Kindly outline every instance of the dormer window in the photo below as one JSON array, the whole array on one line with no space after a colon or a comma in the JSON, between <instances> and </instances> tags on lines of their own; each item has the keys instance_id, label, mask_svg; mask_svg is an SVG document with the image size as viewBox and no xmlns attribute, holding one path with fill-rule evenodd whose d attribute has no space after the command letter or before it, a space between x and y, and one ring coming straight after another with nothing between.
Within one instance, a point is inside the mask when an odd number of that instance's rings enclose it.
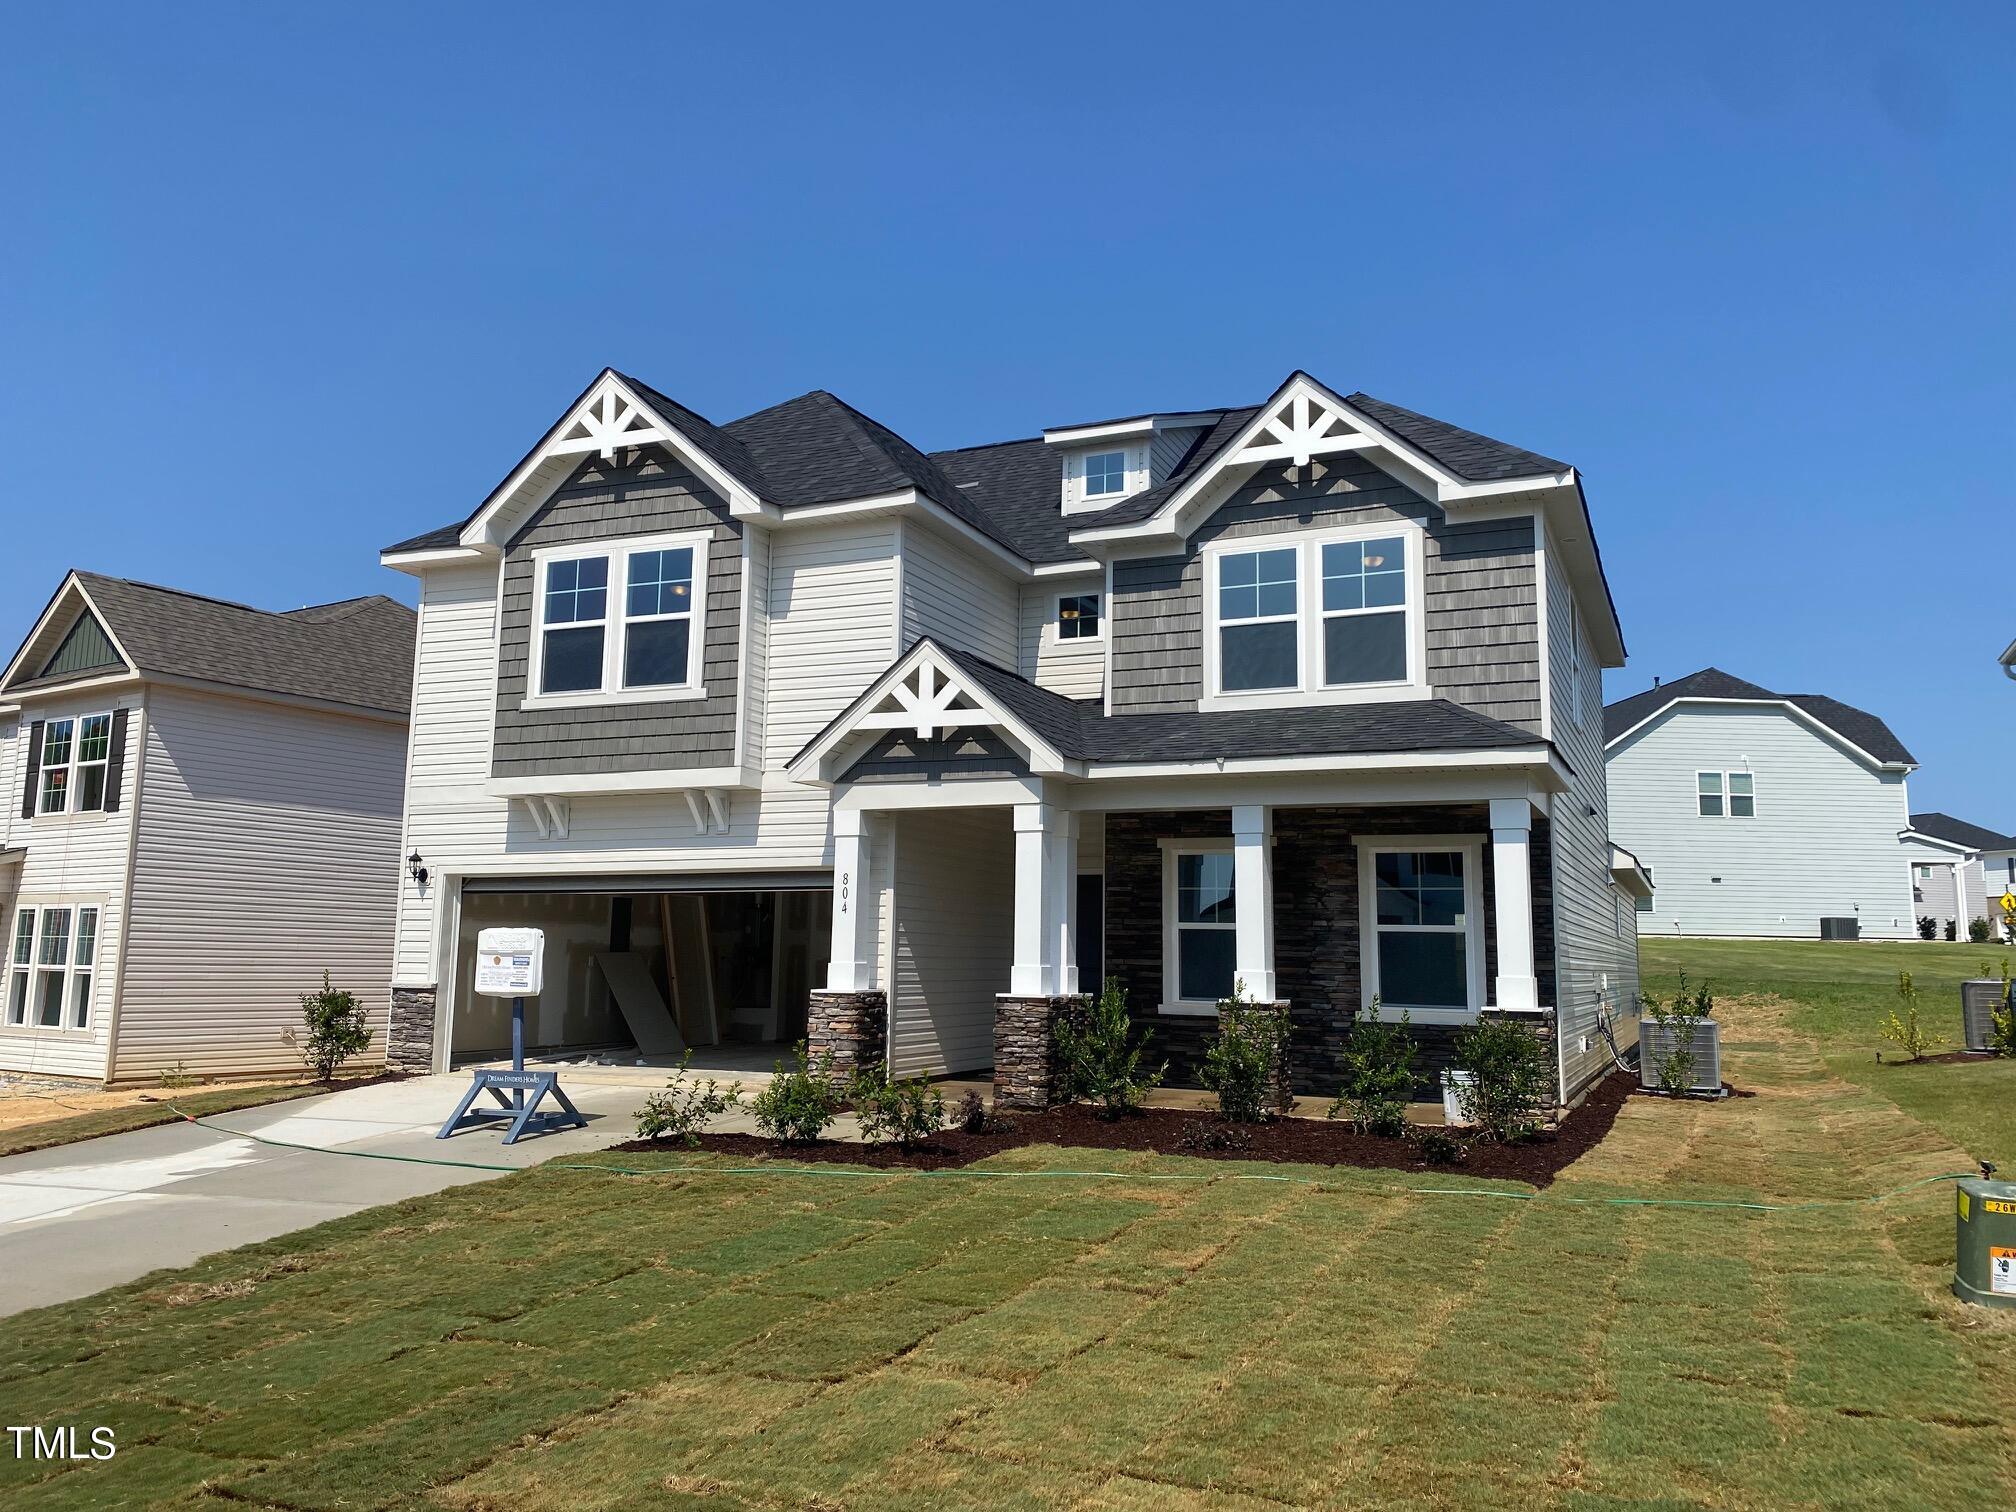
<instances>
[{"instance_id":1,"label":"dormer window","mask_svg":"<svg viewBox=\"0 0 2016 1512\"><path fill-rule=\"evenodd\" d=\"M1090 454L1084 460L1084 490L1086 498L1116 497L1126 492L1127 456L1124 451L1116 450Z\"/></svg>"}]
</instances>

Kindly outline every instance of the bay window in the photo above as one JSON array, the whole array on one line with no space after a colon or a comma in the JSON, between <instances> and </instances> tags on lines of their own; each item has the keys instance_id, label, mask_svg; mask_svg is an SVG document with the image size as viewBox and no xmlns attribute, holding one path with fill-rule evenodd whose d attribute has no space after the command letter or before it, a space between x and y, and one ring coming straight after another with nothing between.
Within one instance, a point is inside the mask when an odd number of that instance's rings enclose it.
<instances>
[{"instance_id":1,"label":"bay window","mask_svg":"<svg viewBox=\"0 0 2016 1512\"><path fill-rule=\"evenodd\" d=\"M1209 1012L1233 991L1235 980L1237 906L1233 856L1229 841L1164 842L1164 915L1165 919L1164 984L1165 1012Z\"/></svg>"},{"instance_id":2,"label":"bay window","mask_svg":"<svg viewBox=\"0 0 2016 1512\"><path fill-rule=\"evenodd\" d=\"M1391 524L1319 531L1292 538L1222 542L1205 549L1205 709L1351 702L1425 695L1425 633L1422 621L1424 533L1417 527Z\"/></svg>"},{"instance_id":3,"label":"bay window","mask_svg":"<svg viewBox=\"0 0 2016 1512\"><path fill-rule=\"evenodd\" d=\"M1468 1022L1484 1002L1484 958L1481 839L1469 837L1409 837L1360 843L1361 922L1363 942L1361 973L1365 1004L1378 1000L1380 1017L1397 1018L1403 1010L1416 1022Z\"/></svg>"},{"instance_id":4,"label":"bay window","mask_svg":"<svg viewBox=\"0 0 2016 1512\"><path fill-rule=\"evenodd\" d=\"M9 956L5 1000L6 1026L80 1030L89 1028L100 910L96 905L60 906L23 905L17 911Z\"/></svg>"},{"instance_id":5,"label":"bay window","mask_svg":"<svg viewBox=\"0 0 2016 1512\"><path fill-rule=\"evenodd\" d=\"M704 696L700 673L704 628L707 531L544 550L534 552L535 606L527 705L633 702Z\"/></svg>"}]
</instances>

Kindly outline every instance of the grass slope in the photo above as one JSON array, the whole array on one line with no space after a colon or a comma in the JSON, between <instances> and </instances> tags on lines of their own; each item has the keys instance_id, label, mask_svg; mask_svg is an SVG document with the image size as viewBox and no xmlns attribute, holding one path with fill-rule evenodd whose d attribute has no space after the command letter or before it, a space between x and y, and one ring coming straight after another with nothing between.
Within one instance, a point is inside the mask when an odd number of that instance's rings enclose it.
<instances>
[{"instance_id":1,"label":"grass slope","mask_svg":"<svg viewBox=\"0 0 2016 1512\"><path fill-rule=\"evenodd\" d=\"M1031 1148L996 1156L989 1170L1112 1169L1113 1181L898 1174L620 1177L542 1168L347 1219L10 1322L0 1362L0 1421L114 1426L118 1458L69 1466L0 1461L0 1497L10 1507L574 1509L1123 1509L1763 1507L2006 1507L2016 1495L2016 1319L1963 1309L1946 1295L1952 1220L1944 1186L1883 1203L1786 1212L1575 1204L1625 1194L1796 1201L1877 1193L1963 1162L1949 1138L1835 1075L1781 1003L1751 998L1728 1007L1731 1071L1756 1096L1713 1104L1632 1098L1609 1139L1534 1202L1509 1185Z\"/></svg>"},{"instance_id":2,"label":"grass slope","mask_svg":"<svg viewBox=\"0 0 2016 1512\"><path fill-rule=\"evenodd\" d=\"M1829 1071L1881 1095L1975 1155L2016 1174L2016 1059L1937 1064L1877 1064L1877 1054L1894 1063L1901 1053L1882 1039L1877 1027L1899 1002L1896 993L1898 972L1909 971L1921 995L1921 1013L1949 1050L1962 1048L1959 982L1977 975L1985 961L1998 976L2004 955L2016 962L2016 952L1994 946L1930 942L1856 942L1648 939L1640 943L1645 991L1670 996L1684 967L1692 981L1709 980L1720 996L1762 993L1791 1003L1790 1028L1818 1043Z\"/></svg>"}]
</instances>

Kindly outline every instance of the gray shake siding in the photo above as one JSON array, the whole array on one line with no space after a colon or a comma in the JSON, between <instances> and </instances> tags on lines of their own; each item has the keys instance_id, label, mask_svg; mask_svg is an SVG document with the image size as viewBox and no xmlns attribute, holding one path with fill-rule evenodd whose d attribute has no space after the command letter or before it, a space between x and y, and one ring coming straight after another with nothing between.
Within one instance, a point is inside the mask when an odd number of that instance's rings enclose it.
<instances>
[{"instance_id":1,"label":"gray shake siding","mask_svg":"<svg viewBox=\"0 0 2016 1512\"><path fill-rule=\"evenodd\" d=\"M1537 731L1540 718L1538 615L1533 526L1528 518L1451 525L1440 509L1354 454L1313 464L1309 481L1293 481L1286 466L1265 469L1233 494L1196 533L1183 555L1116 563L1109 621L1113 644L1113 709L1117 713L1193 710L1202 694L1203 646L1202 549L1213 541L1391 520L1419 522L1426 530L1426 628L1430 686L1436 695Z\"/></svg>"},{"instance_id":2,"label":"gray shake siding","mask_svg":"<svg viewBox=\"0 0 2016 1512\"><path fill-rule=\"evenodd\" d=\"M590 460L530 520L507 547L502 579L493 775L501 777L549 773L608 773L722 766L732 763L735 741L742 566L741 525L730 518L726 505L664 451L649 447L629 462ZM539 547L692 530L711 527L703 659L704 699L553 709L521 709L527 683L535 585L532 554Z\"/></svg>"}]
</instances>

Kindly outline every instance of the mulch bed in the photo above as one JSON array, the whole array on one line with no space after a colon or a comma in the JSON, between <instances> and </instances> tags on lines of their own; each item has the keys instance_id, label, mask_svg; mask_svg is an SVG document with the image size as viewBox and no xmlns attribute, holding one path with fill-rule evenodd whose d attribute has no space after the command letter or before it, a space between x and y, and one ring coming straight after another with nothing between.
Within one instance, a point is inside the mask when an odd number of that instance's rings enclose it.
<instances>
[{"instance_id":1,"label":"mulch bed","mask_svg":"<svg viewBox=\"0 0 2016 1512\"><path fill-rule=\"evenodd\" d=\"M1990 1051L1959 1050L1927 1055L1915 1061L1905 1057L1893 1059L1879 1057L1880 1063L1887 1066L1898 1067L1914 1065L1947 1064L1975 1064L1998 1058Z\"/></svg>"},{"instance_id":2,"label":"mulch bed","mask_svg":"<svg viewBox=\"0 0 2016 1512\"><path fill-rule=\"evenodd\" d=\"M1518 1145L1470 1143L1458 1164L1429 1165L1415 1140L1359 1135L1342 1122L1290 1117L1259 1125L1231 1126L1204 1112L1153 1109L1109 1122L1087 1105L1060 1106L1040 1113L1014 1114L1012 1129L978 1134L950 1128L914 1151L831 1140L795 1146L751 1134L701 1134L702 1150L752 1160L776 1160L787 1163L832 1162L888 1169L952 1170L1012 1148L1043 1145L1181 1155L1200 1158L1355 1167L1522 1181L1540 1187L1606 1137L1632 1085L1629 1077L1608 1077L1559 1127ZM1202 1148L1188 1142L1208 1130L1244 1135L1248 1141L1242 1148ZM612 1147L616 1152L675 1152L682 1147L670 1141L633 1140Z\"/></svg>"}]
</instances>

